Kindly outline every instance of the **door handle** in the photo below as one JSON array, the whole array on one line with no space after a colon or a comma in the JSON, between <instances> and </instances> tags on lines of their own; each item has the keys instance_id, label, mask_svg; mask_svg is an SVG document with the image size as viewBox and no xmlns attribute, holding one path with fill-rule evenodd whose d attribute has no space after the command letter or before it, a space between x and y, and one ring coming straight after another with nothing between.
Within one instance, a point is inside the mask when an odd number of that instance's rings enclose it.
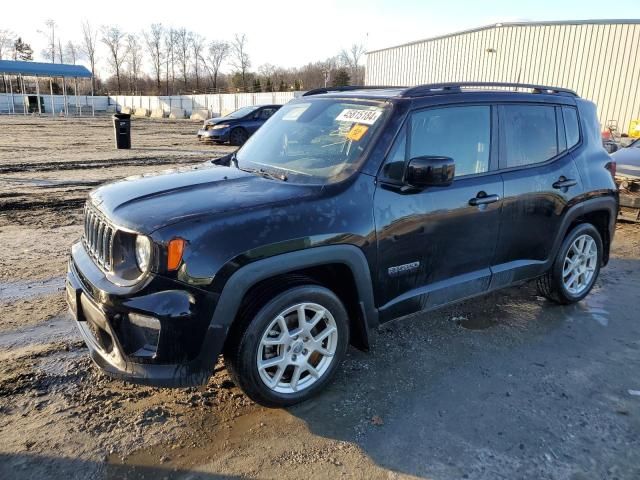
<instances>
[{"instance_id":1,"label":"door handle","mask_svg":"<svg viewBox=\"0 0 640 480\"><path fill-rule=\"evenodd\" d=\"M557 181L552 184L553 188L558 189L566 189L570 187L577 185L577 181L573 179L567 179L566 177L562 176L557 180Z\"/></svg>"},{"instance_id":2,"label":"door handle","mask_svg":"<svg viewBox=\"0 0 640 480\"><path fill-rule=\"evenodd\" d=\"M500 200L500 196L496 194L488 195L482 195L483 192L479 192L478 196L469 200L469 205L474 206L480 206L485 205L496 202Z\"/></svg>"}]
</instances>

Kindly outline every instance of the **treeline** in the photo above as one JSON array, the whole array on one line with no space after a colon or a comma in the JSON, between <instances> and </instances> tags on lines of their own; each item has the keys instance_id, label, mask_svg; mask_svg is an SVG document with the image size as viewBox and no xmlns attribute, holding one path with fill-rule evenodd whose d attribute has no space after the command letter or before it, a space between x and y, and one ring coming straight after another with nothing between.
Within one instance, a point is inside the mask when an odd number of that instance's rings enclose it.
<instances>
[{"instance_id":1,"label":"treeline","mask_svg":"<svg viewBox=\"0 0 640 480\"><path fill-rule=\"evenodd\" d=\"M107 93L142 95L166 95L200 93L262 92L306 90L327 85L337 86L364 83L364 68L362 64L364 53L362 45L356 44L323 61L318 61L296 68L284 68L268 63L254 67L251 60L249 42L247 34L237 34L231 39L209 39L185 28L153 24L141 34L129 33L114 25L97 27L86 21L82 22L81 42L63 41L54 20L47 20L39 33L46 38L46 47L40 54L46 61L57 63L85 63L94 75L92 87L96 94ZM33 61L33 52L28 44L8 30L0 30L0 58ZM101 78L97 68L98 61L104 61L108 66L109 77Z\"/></svg>"}]
</instances>

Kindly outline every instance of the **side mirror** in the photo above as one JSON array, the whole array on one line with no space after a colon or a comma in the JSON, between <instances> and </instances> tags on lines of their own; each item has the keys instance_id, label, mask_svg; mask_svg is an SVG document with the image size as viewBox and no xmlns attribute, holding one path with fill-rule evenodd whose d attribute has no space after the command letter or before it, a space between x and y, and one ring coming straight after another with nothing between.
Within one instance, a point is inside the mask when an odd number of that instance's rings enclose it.
<instances>
[{"instance_id":1,"label":"side mirror","mask_svg":"<svg viewBox=\"0 0 640 480\"><path fill-rule=\"evenodd\" d=\"M410 159L405 175L405 182L410 185L415 187L444 186L449 186L453 182L455 170L455 163L452 158L439 156L423 156Z\"/></svg>"}]
</instances>

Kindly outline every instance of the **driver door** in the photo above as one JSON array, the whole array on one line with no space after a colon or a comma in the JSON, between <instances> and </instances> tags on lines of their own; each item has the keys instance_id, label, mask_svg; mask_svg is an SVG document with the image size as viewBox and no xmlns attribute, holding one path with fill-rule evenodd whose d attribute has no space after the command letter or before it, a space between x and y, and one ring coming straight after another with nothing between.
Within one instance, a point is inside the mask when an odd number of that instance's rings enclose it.
<instances>
[{"instance_id":1,"label":"driver door","mask_svg":"<svg viewBox=\"0 0 640 480\"><path fill-rule=\"evenodd\" d=\"M379 175L374 201L378 254L378 303L383 321L441 305L484 292L488 289L491 277L491 266L497 242L503 191L501 175L491 172L496 164L497 140L494 129L496 113L490 104L431 108L414 112L398 137ZM407 188L402 179L408 159L420 156L443 156L452 158L455 163L455 177L453 183L447 187Z\"/></svg>"}]
</instances>

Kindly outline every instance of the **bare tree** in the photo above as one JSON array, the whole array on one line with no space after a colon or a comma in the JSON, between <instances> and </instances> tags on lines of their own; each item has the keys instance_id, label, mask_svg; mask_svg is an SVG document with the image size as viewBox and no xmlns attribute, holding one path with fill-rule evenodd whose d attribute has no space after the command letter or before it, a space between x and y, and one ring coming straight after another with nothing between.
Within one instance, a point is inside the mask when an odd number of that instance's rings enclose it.
<instances>
[{"instance_id":1,"label":"bare tree","mask_svg":"<svg viewBox=\"0 0 640 480\"><path fill-rule=\"evenodd\" d=\"M176 38L177 38L175 29L170 28L165 35L165 50L166 72L166 94L169 95L169 78L171 75L171 93L174 93L175 89L175 64Z\"/></svg>"},{"instance_id":2,"label":"bare tree","mask_svg":"<svg viewBox=\"0 0 640 480\"><path fill-rule=\"evenodd\" d=\"M7 29L0 29L0 61L6 56L10 56L10 51L13 45L15 38L15 34L11 31Z\"/></svg>"},{"instance_id":3,"label":"bare tree","mask_svg":"<svg viewBox=\"0 0 640 480\"><path fill-rule=\"evenodd\" d=\"M81 48L83 54L88 58L90 65L92 76L92 89L95 93L96 82L95 84L95 69L97 57L96 58L97 31L94 30L88 21L83 21L82 26L83 36Z\"/></svg>"},{"instance_id":4,"label":"bare tree","mask_svg":"<svg viewBox=\"0 0 640 480\"><path fill-rule=\"evenodd\" d=\"M339 57L340 60L343 65L351 70L351 77L354 84L359 85L360 69L360 61L365 52L365 47L361 44L353 44L349 50L344 49L340 52Z\"/></svg>"},{"instance_id":5,"label":"bare tree","mask_svg":"<svg viewBox=\"0 0 640 480\"><path fill-rule=\"evenodd\" d=\"M49 19L45 21L46 31L39 30L37 31L46 37L47 44L46 48L42 52L42 56L53 63L55 63L56 59L56 39L56 29L57 25L53 19Z\"/></svg>"},{"instance_id":6,"label":"bare tree","mask_svg":"<svg viewBox=\"0 0 640 480\"><path fill-rule=\"evenodd\" d=\"M62 43L61 39L58 36L58 44L57 48L59 61L60 63L64 63L64 57Z\"/></svg>"},{"instance_id":7,"label":"bare tree","mask_svg":"<svg viewBox=\"0 0 640 480\"><path fill-rule=\"evenodd\" d=\"M206 66L212 81L214 91L217 89L218 77L220 70L222 64L228 56L230 51L230 46L227 42L221 41L212 41L208 47L208 52L205 64Z\"/></svg>"},{"instance_id":8,"label":"bare tree","mask_svg":"<svg viewBox=\"0 0 640 480\"><path fill-rule=\"evenodd\" d=\"M69 63L76 64L80 53L80 49L78 45L71 41L68 41L65 47L65 56Z\"/></svg>"},{"instance_id":9,"label":"bare tree","mask_svg":"<svg viewBox=\"0 0 640 480\"><path fill-rule=\"evenodd\" d=\"M125 59L126 49L124 43L125 35L118 26L103 26L101 40L107 47L109 51L109 63L116 76L118 91L119 95L121 92L121 81L120 74L123 63Z\"/></svg>"},{"instance_id":10,"label":"bare tree","mask_svg":"<svg viewBox=\"0 0 640 480\"><path fill-rule=\"evenodd\" d=\"M128 65L129 73L129 89L135 95L138 91L138 81L140 77L140 73L142 61L142 49L138 37L134 34L129 34L126 38L127 49L126 50L126 61Z\"/></svg>"},{"instance_id":11,"label":"bare tree","mask_svg":"<svg viewBox=\"0 0 640 480\"><path fill-rule=\"evenodd\" d=\"M239 35L240 34L235 34L233 42L231 44L232 62L232 66L240 73L242 82L243 89L246 91L247 87L246 78L247 71L251 65L249 56L247 52L247 40L245 34Z\"/></svg>"},{"instance_id":12,"label":"bare tree","mask_svg":"<svg viewBox=\"0 0 640 480\"><path fill-rule=\"evenodd\" d=\"M187 89L189 65L190 61L190 42L191 34L183 27L175 30L176 40L176 54L182 75L185 90Z\"/></svg>"},{"instance_id":13,"label":"bare tree","mask_svg":"<svg viewBox=\"0 0 640 480\"><path fill-rule=\"evenodd\" d=\"M194 32L191 36L191 47L193 58L194 69L196 85L196 90L199 90L200 86L200 66L203 61L203 51L205 43L205 38L201 35Z\"/></svg>"},{"instance_id":14,"label":"bare tree","mask_svg":"<svg viewBox=\"0 0 640 480\"><path fill-rule=\"evenodd\" d=\"M149 52L156 82L156 86L159 94L161 87L161 72L164 55L162 47L162 43L165 32L162 24L152 24L149 32L144 32L145 42Z\"/></svg>"}]
</instances>

